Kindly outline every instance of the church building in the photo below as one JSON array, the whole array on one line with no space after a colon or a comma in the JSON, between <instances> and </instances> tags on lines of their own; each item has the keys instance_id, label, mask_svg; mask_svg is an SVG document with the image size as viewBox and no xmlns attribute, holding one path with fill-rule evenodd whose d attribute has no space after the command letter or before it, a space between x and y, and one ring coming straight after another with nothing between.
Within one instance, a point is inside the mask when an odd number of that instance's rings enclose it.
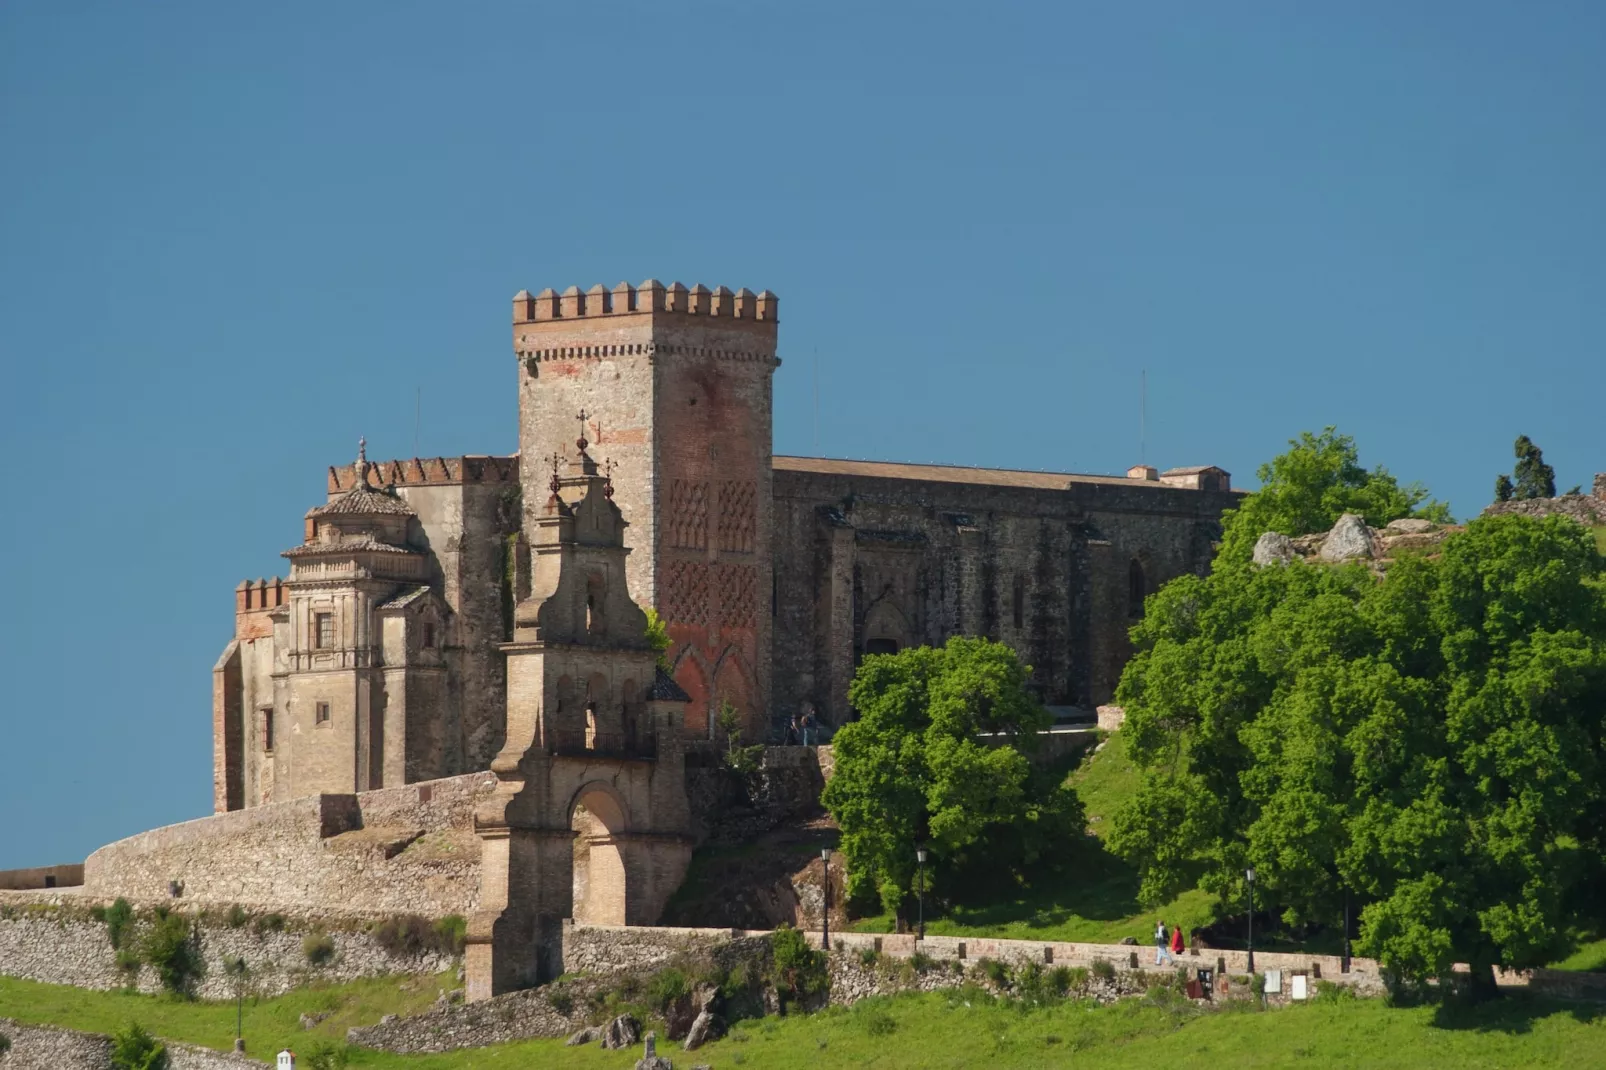
<instances>
[{"instance_id":1,"label":"church building","mask_svg":"<svg viewBox=\"0 0 1606 1070\"><path fill-rule=\"evenodd\" d=\"M508 657L515 638L515 608L532 598L532 544L555 472L577 448L597 460L628 529L623 571L633 602L657 609L671 637L665 683L687 699L679 730L690 740L712 738L722 702L735 706L750 740L769 738L793 716L809 710L827 727L851 718L846 689L863 656L975 634L1010 643L1029 666L1040 699L1052 708L1086 710L1109 699L1129 652L1127 632L1152 590L1177 575L1208 569L1222 514L1240 498L1219 467L1131 468L1123 477L778 456L772 453L772 388L777 367L778 301L774 294L649 282L517 295L512 304L512 344L520 407L519 454L368 461L329 468L325 500L306 513L302 544L287 550L288 577L242 583L235 591L235 633L213 670L214 806L219 812L312 794L364 791L488 768L508 739Z\"/></svg>"}]
</instances>

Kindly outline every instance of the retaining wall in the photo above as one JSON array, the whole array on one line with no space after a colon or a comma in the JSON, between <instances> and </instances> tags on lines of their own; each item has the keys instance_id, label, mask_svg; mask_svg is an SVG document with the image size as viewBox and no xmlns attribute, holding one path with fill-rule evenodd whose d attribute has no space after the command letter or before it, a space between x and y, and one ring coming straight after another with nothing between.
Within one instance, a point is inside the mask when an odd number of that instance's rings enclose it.
<instances>
[{"instance_id":1,"label":"retaining wall","mask_svg":"<svg viewBox=\"0 0 1606 1070\"><path fill-rule=\"evenodd\" d=\"M275 929L262 924L267 915L257 915L233 928L217 914L196 917L195 943L203 965L193 993L205 999L228 999L235 993L223 966L227 959L243 958L251 973L250 992L269 997L315 981L342 982L375 975L433 973L449 968L456 957L433 950L410 955L392 955L366 928L376 919L342 915L279 915L283 928ZM92 919L88 903L53 906L49 904L11 905L0 899L0 974L48 983L104 990L122 988L129 982L129 974L118 967L105 923ZM310 964L303 945L308 935L316 931L326 932L336 948L333 959L321 967ZM161 986L155 970L146 964L135 974L135 986L142 992L160 992ZM135 946L148 924L149 913L142 910L128 946Z\"/></svg>"},{"instance_id":2,"label":"retaining wall","mask_svg":"<svg viewBox=\"0 0 1606 1070\"><path fill-rule=\"evenodd\" d=\"M11 1051L0 1055L0 1068L7 1070L112 1070L110 1038L101 1034L85 1033L48 1026L26 1024L0 1017L0 1032L11 1040ZM169 1070L245 1070L249 1068L267 1068L270 1064L233 1054L164 1041L169 1057Z\"/></svg>"},{"instance_id":3,"label":"retaining wall","mask_svg":"<svg viewBox=\"0 0 1606 1070\"><path fill-rule=\"evenodd\" d=\"M25 890L81 886L84 879L84 864L78 863L0 871L0 890Z\"/></svg>"}]
</instances>

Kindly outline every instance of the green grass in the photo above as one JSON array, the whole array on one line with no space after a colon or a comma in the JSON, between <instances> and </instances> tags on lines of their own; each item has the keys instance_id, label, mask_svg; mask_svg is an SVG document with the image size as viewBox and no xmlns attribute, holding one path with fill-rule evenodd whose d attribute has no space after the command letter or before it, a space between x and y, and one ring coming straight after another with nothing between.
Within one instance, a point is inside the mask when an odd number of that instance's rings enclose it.
<instances>
[{"instance_id":1,"label":"green grass","mask_svg":"<svg viewBox=\"0 0 1606 1070\"><path fill-rule=\"evenodd\" d=\"M1606 936L1592 940L1581 940L1575 951L1567 957L1552 964L1552 968L1563 970L1591 972L1606 972Z\"/></svg>"},{"instance_id":2,"label":"green grass","mask_svg":"<svg viewBox=\"0 0 1606 1070\"><path fill-rule=\"evenodd\" d=\"M1251 1007L1209 1012L1141 998L1102 1008L1076 1002L1031 1010L996 1003L973 991L881 998L815 1015L738 1023L732 1035L688 1056L669 1043L662 1050L677 1063L772 1070L828 1070L839 1067L915 1068L1099 1066L1101 1070L1125 1070L1197 1061L1238 1068L1300 1067L1378 1070L1450 1067L1460 1070L1547 1066L1606 1067L1606 1007L1567 1006L1515 995L1462 1012L1443 1007L1392 1009L1375 1000L1350 1000L1262 1012ZM87 991L0 978L0 1014L101 1032L135 1018L164 1038L227 1048L233 1035L232 1004L182 1003L159 997ZM436 978L391 979L300 991L248 1006L246 1034L250 1051L259 1058L284 1045L305 1047L309 1036L294 1025L302 1011L335 1007L346 1024L400 1011L437 987ZM599 1047L565 1048L560 1041L531 1041L436 1055L404 1056L355 1049L351 1065L396 1070L465 1070L537 1066L617 1068L628 1066L640 1051L604 1052ZM344 1026L324 1025L316 1034L343 1032Z\"/></svg>"}]
</instances>

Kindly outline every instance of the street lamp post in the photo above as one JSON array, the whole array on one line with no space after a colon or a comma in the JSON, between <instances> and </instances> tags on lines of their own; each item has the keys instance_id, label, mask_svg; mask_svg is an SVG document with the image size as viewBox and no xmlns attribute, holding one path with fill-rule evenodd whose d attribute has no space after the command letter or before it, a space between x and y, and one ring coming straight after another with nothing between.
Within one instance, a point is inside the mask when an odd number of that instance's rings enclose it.
<instances>
[{"instance_id":1,"label":"street lamp post","mask_svg":"<svg viewBox=\"0 0 1606 1070\"><path fill-rule=\"evenodd\" d=\"M1248 973L1253 974L1255 970L1253 942L1253 920L1254 906L1253 891L1255 876L1255 870L1250 866L1245 872L1248 895L1248 934L1247 943Z\"/></svg>"},{"instance_id":2,"label":"street lamp post","mask_svg":"<svg viewBox=\"0 0 1606 1070\"><path fill-rule=\"evenodd\" d=\"M1346 887L1344 906L1344 926L1343 955L1341 967L1341 972L1346 974L1350 972L1351 966L1351 953L1350 932L1351 924L1350 915L1351 909L1350 892Z\"/></svg>"},{"instance_id":3,"label":"street lamp post","mask_svg":"<svg viewBox=\"0 0 1606 1070\"><path fill-rule=\"evenodd\" d=\"M917 886L918 918L917 927L917 940L924 941L924 925L923 912L924 868L927 858L927 851L923 846L916 849L918 867Z\"/></svg>"},{"instance_id":4,"label":"street lamp post","mask_svg":"<svg viewBox=\"0 0 1606 1070\"><path fill-rule=\"evenodd\" d=\"M829 933L829 911L830 899L829 860L832 852L829 846L821 849L823 868L824 901L822 907L822 948L828 955L830 950Z\"/></svg>"}]
</instances>

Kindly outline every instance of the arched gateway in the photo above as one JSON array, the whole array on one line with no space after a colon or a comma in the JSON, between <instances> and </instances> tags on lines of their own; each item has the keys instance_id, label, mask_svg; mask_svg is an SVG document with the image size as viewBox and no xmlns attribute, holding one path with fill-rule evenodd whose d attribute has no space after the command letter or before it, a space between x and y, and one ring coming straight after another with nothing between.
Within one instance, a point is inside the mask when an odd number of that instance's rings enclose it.
<instances>
[{"instance_id":1,"label":"arched gateway","mask_svg":"<svg viewBox=\"0 0 1606 1070\"><path fill-rule=\"evenodd\" d=\"M475 814L482 847L480 910L470 919L466 960L468 999L474 1000L534 984L561 973L561 920L567 918L607 924L652 924L683 877L693 848L680 739L688 696L656 666L656 654L646 640L646 615L627 592L623 535L626 524L612 498L612 482L589 456L583 436L568 476L559 476L560 459L554 456L549 498L527 520L532 556L530 597L515 607L513 642L503 645L507 656L507 737L491 768L498 780L495 793Z\"/></svg>"}]
</instances>

